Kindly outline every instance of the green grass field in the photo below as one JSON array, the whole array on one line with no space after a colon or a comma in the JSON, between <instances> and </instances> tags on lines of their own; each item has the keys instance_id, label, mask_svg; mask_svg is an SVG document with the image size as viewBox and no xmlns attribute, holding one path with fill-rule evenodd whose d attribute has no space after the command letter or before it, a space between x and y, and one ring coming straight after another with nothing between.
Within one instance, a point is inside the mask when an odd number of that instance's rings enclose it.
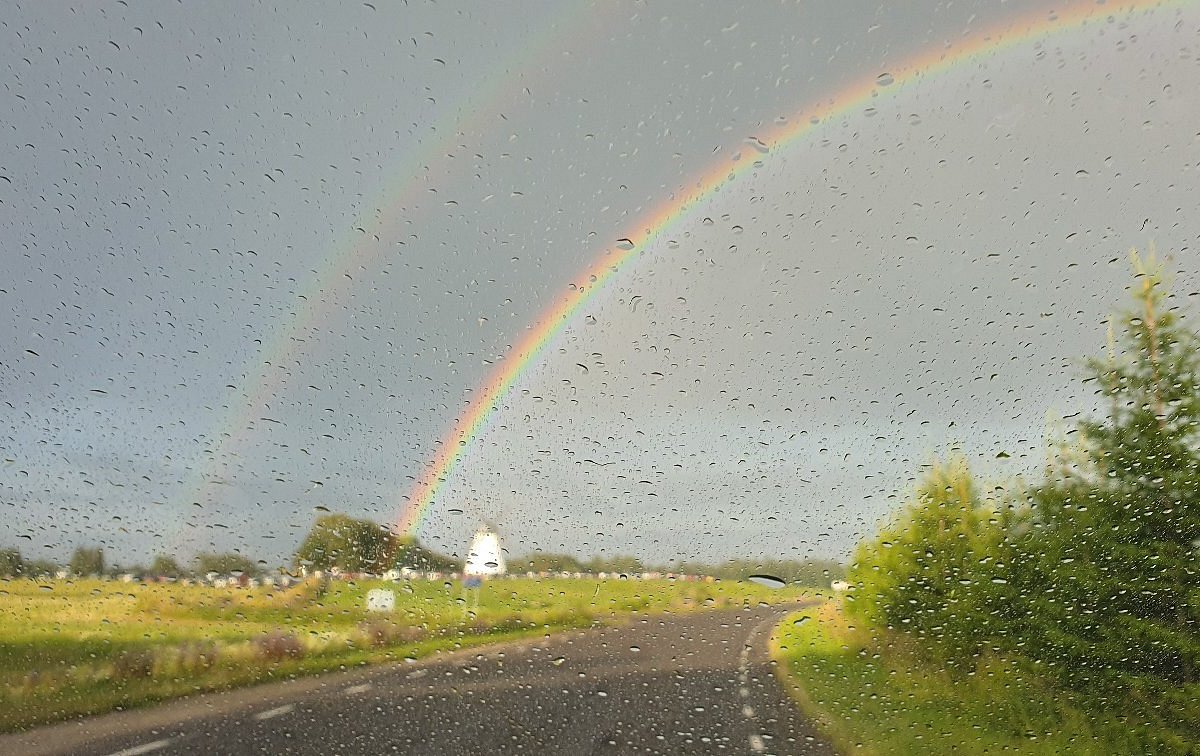
<instances>
[{"instance_id":1,"label":"green grass field","mask_svg":"<svg viewBox=\"0 0 1200 756\"><path fill-rule=\"evenodd\" d=\"M266 587L246 589L86 580L37 582L30 580L0 581L0 684L4 706L0 707L0 732L82 715L136 706L183 695L377 662L422 657L438 651L624 619L630 615L795 600L805 595L798 589L773 590L748 583L553 579L502 579L484 584L477 608L465 602L459 584L423 581L396 584L379 581L332 582L324 593L315 580L286 590ZM396 591L396 610L389 615L370 614L364 609L367 590L378 587Z\"/></svg>"},{"instance_id":2,"label":"green grass field","mask_svg":"<svg viewBox=\"0 0 1200 756\"><path fill-rule=\"evenodd\" d=\"M791 615L774 631L771 655L780 663L795 699L808 716L815 719L842 752L869 754L912 753L937 754L1135 754L1187 748L1183 743L1150 742L1145 728L1133 718L1126 722L1085 713L1086 702L1037 675L1026 662L995 658L982 660L972 673L956 675L934 668L900 638L854 627L841 611L838 602L831 601Z\"/></svg>"}]
</instances>

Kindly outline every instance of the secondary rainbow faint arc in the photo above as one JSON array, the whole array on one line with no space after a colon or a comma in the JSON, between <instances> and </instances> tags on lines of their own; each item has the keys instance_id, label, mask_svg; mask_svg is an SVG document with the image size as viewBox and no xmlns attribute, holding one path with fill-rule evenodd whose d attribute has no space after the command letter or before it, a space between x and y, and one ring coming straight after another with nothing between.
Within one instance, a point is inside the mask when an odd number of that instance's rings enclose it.
<instances>
[{"instance_id":1,"label":"secondary rainbow faint arc","mask_svg":"<svg viewBox=\"0 0 1200 756\"><path fill-rule=\"evenodd\" d=\"M545 311L527 335L509 353L489 377L445 438L406 500L396 527L402 533L415 534L438 494L472 440L476 438L497 405L550 342L569 323L573 315L625 266L702 202L714 195L723 185L760 165L761 161L742 157L738 165L723 164L702 175L684 195L674 197L636 225L641 229L626 235L627 244L605 250L600 259L573 281L568 295ZM1068 30L1079 28L1091 21L1143 9L1190 4L1192 0L1160 1L1130 2L1114 5L1078 4L1060 12L1027 16L969 40L959 46L920 53L882 75L871 75L802 110L800 123L783 126L775 134L754 137L770 154L813 134L819 127L879 97L889 96L905 85L948 71L960 64Z\"/></svg>"},{"instance_id":2,"label":"secondary rainbow faint arc","mask_svg":"<svg viewBox=\"0 0 1200 756\"><path fill-rule=\"evenodd\" d=\"M371 252L360 241L360 236L396 220L398 212L425 195L430 187L423 178L427 163L454 147L460 134L482 126L484 116L496 116L501 96L543 60L548 50L586 31L589 22L600 23L597 15L582 13L590 7L582 2L561 3L561 10L539 28L531 43L517 49L509 59L493 65L457 107L448 107L434 123L420 130L426 138L417 140L413 148L402 155L402 167L391 172L401 179L382 199L364 208L351 226L362 232L359 236L346 236L322 261L299 294L291 315L282 319L284 326L271 332L261 348L246 357L238 374L236 390L242 394L242 399L230 398L217 423L212 448L193 463L176 499L183 505L197 503L213 480L223 478L227 465L223 457L250 436L262 410L269 405L273 393L285 382L283 364L303 348L305 332L329 313L355 267L367 265L382 252L379 244ZM183 520L178 520L172 538L181 537ZM484 100L483 106L469 107L470 100Z\"/></svg>"}]
</instances>

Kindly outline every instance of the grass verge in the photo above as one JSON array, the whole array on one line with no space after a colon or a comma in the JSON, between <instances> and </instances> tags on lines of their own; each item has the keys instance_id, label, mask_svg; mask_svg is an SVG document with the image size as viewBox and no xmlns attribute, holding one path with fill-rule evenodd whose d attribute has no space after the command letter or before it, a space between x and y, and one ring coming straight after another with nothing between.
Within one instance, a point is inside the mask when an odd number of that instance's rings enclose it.
<instances>
[{"instance_id":1,"label":"grass verge","mask_svg":"<svg viewBox=\"0 0 1200 756\"><path fill-rule=\"evenodd\" d=\"M466 597L457 583L418 581L398 584L373 581L302 584L291 589L223 589L173 584L128 584L91 580L39 582L28 580L0 581L0 731L9 732L66 719L140 706L187 695L377 663L419 659L440 652L623 620L634 615L794 600L806 595L796 588L779 591L751 584L613 580L507 579L490 581L477 597ZM374 587L395 591L396 611L386 615L366 613L366 592Z\"/></svg>"},{"instance_id":2,"label":"grass verge","mask_svg":"<svg viewBox=\"0 0 1200 756\"><path fill-rule=\"evenodd\" d=\"M1135 716L1102 715L1078 694L1057 688L1022 659L982 658L972 672L952 674L927 662L903 636L855 627L842 612L839 602L831 601L789 615L773 632L770 650L797 705L819 726L841 752L868 754L916 753L929 754L1128 754L1160 752L1173 746L1154 737Z\"/></svg>"}]
</instances>

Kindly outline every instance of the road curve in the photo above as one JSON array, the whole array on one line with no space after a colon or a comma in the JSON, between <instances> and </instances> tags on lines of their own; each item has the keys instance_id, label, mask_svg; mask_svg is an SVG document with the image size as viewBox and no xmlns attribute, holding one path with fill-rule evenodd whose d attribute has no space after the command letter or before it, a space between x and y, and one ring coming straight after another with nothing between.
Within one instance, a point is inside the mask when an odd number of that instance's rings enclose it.
<instances>
[{"instance_id":1,"label":"road curve","mask_svg":"<svg viewBox=\"0 0 1200 756\"><path fill-rule=\"evenodd\" d=\"M0 737L0 752L30 754L366 754L685 754L689 753L826 754L834 751L796 711L773 674L766 647L771 628L788 612L782 608L757 607L662 616L638 616L626 624L474 649L413 664L387 665L201 696L146 709L105 715Z\"/></svg>"}]
</instances>

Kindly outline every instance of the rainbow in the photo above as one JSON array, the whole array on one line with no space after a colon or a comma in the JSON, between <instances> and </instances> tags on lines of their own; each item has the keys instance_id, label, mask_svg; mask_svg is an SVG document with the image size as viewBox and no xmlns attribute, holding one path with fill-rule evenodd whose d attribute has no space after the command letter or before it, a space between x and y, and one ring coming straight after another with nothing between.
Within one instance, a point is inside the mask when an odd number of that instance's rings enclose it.
<instances>
[{"instance_id":1,"label":"rainbow","mask_svg":"<svg viewBox=\"0 0 1200 756\"><path fill-rule=\"evenodd\" d=\"M342 290L352 285L354 271L371 264L383 245L366 246L365 241L379 236L381 226L404 212L415 212L430 188L425 178L429 163L452 151L464 133L488 127L483 118L496 114L523 77L536 72L549 51L587 33L596 20L593 14L582 13L588 6L583 3L561 3L561 10L540 26L531 43L516 50L510 59L489 67L487 73L465 98L482 101L477 105L446 108L436 122L421 129L426 138L416 138L415 148L404 153L405 161L390 172L405 180L384 194L384 199L367 207L351 225L353 233L341 241L331 240L332 251L312 273L306 286L295 295L295 303L282 328L275 330L263 344L246 358L237 373L234 397L223 405L214 436L191 465L176 500L184 505L198 504L211 484L221 481L235 449L248 440L288 378L287 363L304 348L307 333L326 316L341 298ZM176 532L169 536L177 547L182 544L183 519L176 521Z\"/></svg>"},{"instance_id":2,"label":"rainbow","mask_svg":"<svg viewBox=\"0 0 1200 756\"><path fill-rule=\"evenodd\" d=\"M396 528L404 534L415 534L439 493L473 439L477 437L499 403L573 317L629 263L723 187L762 164L760 160L740 157L734 166L724 163L697 178L689 191L674 197L652 212L617 246L606 249L595 263L573 281L566 296L546 310L520 342L515 345L486 381L446 436L409 495L403 498ZM962 64L1087 25L1091 21L1143 9L1188 4L1189 0L1143 2L1135 1L1110 5L1079 4L1062 11L1028 16L946 48L921 53L886 72L863 79L802 110L797 118L772 133L757 137L752 149L772 154L806 139L826 124L880 97L892 96L903 87L936 76Z\"/></svg>"}]
</instances>

